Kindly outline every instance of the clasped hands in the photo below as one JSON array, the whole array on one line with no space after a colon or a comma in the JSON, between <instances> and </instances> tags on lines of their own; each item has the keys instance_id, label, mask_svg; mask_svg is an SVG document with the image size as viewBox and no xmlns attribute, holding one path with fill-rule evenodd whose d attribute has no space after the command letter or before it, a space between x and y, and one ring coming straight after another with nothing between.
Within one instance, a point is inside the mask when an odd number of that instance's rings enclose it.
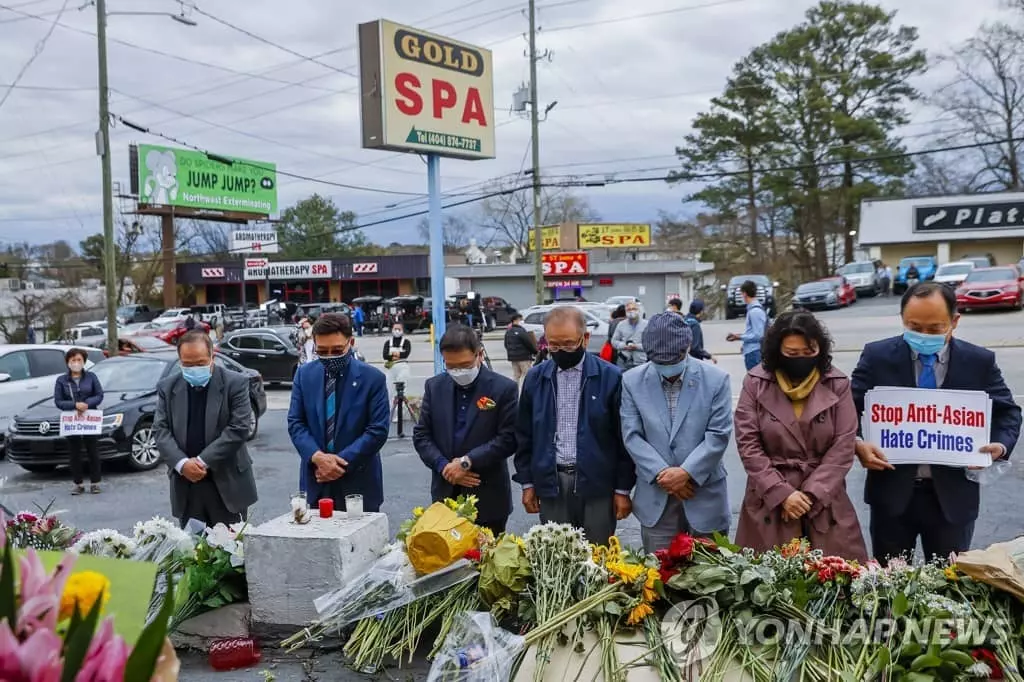
<instances>
[{"instance_id":1,"label":"clasped hands","mask_svg":"<svg viewBox=\"0 0 1024 682\"><path fill-rule=\"evenodd\" d=\"M447 464L442 471L442 476L450 485L466 488L475 488L479 486L481 482L480 476L467 469L463 469L458 461L452 461Z\"/></svg>"},{"instance_id":2,"label":"clasped hands","mask_svg":"<svg viewBox=\"0 0 1024 682\"><path fill-rule=\"evenodd\" d=\"M187 479L190 483L197 483L206 477L208 470L202 461L194 457L185 460L181 470L181 475Z\"/></svg>"},{"instance_id":3,"label":"clasped hands","mask_svg":"<svg viewBox=\"0 0 1024 682\"><path fill-rule=\"evenodd\" d=\"M689 473L681 467L676 466L666 468L661 471L656 478L656 483L668 494L682 501L690 499L694 496L697 487Z\"/></svg>"},{"instance_id":4,"label":"clasped hands","mask_svg":"<svg viewBox=\"0 0 1024 682\"><path fill-rule=\"evenodd\" d=\"M347 461L337 455L317 451L312 457L311 461L315 468L315 478L318 483L326 483L334 481L340 478L346 473Z\"/></svg>"}]
</instances>

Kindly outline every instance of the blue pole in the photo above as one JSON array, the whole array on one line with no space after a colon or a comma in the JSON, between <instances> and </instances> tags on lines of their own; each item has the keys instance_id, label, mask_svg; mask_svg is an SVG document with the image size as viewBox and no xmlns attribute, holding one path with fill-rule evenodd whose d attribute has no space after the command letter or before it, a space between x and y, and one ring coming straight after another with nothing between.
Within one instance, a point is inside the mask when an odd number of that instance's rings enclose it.
<instances>
[{"instance_id":1,"label":"blue pole","mask_svg":"<svg viewBox=\"0 0 1024 682\"><path fill-rule=\"evenodd\" d=\"M439 348L440 339L446 331L445 308L445 291L443 233L439 163L441 158L435 154L427 154L429 217L429 265L431 284L432 312L433 320L434 365L435 375L444 372L443 360Z\"/></svg>"}]
</instances>

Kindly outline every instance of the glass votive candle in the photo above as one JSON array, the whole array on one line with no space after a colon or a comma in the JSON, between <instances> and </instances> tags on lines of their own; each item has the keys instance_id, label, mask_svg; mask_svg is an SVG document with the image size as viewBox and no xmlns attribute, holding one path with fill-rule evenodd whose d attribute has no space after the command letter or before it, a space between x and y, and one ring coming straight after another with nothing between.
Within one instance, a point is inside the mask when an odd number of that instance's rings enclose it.
<instances>
[{"instance_id":1,"label":"glass votive candle","mask_svg":"<svg viewBox=\"0 0 1024 682\"><path fill-rule=\"evenodd\" d=\"M356 494L345 496L346 514L352 516L360 516L363 512L363 499L362 495Z\"/></svg>"}]
</instances>

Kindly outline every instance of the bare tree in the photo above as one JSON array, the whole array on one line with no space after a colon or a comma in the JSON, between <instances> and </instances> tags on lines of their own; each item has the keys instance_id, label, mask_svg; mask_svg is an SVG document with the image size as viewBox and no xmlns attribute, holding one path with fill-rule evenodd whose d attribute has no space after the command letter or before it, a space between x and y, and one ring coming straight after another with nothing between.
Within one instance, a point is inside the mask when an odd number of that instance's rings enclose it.
<instances>
[{"instance_id":1,"label":"bare tree","mask_svg":"<svg viewBox=\"0 0 1024 682\"><path fill-rule=\"evenodd\" d=\"M474 227L464 218L454 215L444 215L442 223L444 252L459 252L465 249L475 236ZM429 244L430 234L429 221L425 219L418 224L418 231L422 243Z\"/></svg>"},{"instance_id":2,"label":"bare tree","mask_svg":"<svg viewBox=\"0 0 1024 682\"><path fill-rule=\"evenodd\" d=\"M533 226L533 203L532 188L520 189L522 182L514 180L499 182L489 188L488 193L496 195L483 200L480 205L480 222L482 232L489 236L485 247L495 243L516 247L522 255L529 252L529 234ZM565 222L587 222L600 219L598 215L585 199L574 194L570 188L544 188L541 199L541 225L555 225Z\"/></svg>"},{"instance_id":3,"label":"bare tree","mask_svg":"<svg viewBox=\"0 0 1024 682\"><path fill-rule=\"evenodd\" d=\"M984 24L977 34L946 58L955 66L957 77L938 91L934 100L941 109L957 118L966 128L964 134L980 145L977 152L981 167L974 188L979 191L1020 190L1024 184L1020 139L1024 134L1024 32L1005 22Z\"/></svg>"},{"instance_id":4,"label":"bare tree","mask_svg":"<svg viewBox=\"0 0 1024 682\"><path fill-rule=\"evenodd\" d=\"M67 313L82 309L82 303L74 292L64 293L60 298L50 298L30 290L18 292L12 299L14 304L12 314L0 316L0 333L7 343L23 343L27 341L27 332L30 326L38 326L40 322L51 328L62 330Z\"/></svg>"},{"instance_id":5,"label":"bare tree","mask_svg":"<svg viewBox=\"0 0 1024 682\"><path fill-rule=\"evenodd\" d=\"M960 155L956 156L935 156L927 155L919 158L914 172L907 182L906 196L939 196L978 193L979 176L986 171L977 167L973 160Z\"/></svg>"},{"instance_id":6,"label":"bare tree","mask_svg":"<svg viewBox=\"0 0 1024 682\"><path fill-rule=\"evenodd\" d=\"M190 239L197 256L208 257L212 260L221 260L232 257L240 258L242 254L231 252L230 228L223 223L198 220L185 221L183 229L185 233L191 235Z\"/></svg>"}]
</instances>

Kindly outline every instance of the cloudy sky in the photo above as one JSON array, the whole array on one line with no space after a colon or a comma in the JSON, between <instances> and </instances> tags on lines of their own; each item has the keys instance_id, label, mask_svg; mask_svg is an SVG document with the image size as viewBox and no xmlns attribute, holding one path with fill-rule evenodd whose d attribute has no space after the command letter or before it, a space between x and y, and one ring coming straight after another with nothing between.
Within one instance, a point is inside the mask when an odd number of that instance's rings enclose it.
<instances>
[{"instance_id":1,"label":"cloudy sky","mask_svg":"<svg viewBox=\"0 0 1024 682\"><path fill-rule=\"evenodd\" d=\"M360 189L281 177L280 202L283 207L314 192L324 193L365 222L425 209L425 166L419 157L360 149L356 24L383 17L490 48L494 54L497 159L485 161L442 161L443 190L464 199L492 178L517 175L528 161L529 121L509 112L513 91L528 78L526 0L376 0L369 2L315 0L204 0L197 9L183 9L173 0L108 0L111 111L137 124L207 150L276 163L281 170ZM690 121L720 89L734 62L756 45L800 21L812 0L539 0L539 47L552 55L539 66L540 102L558 104L540 128L542 168L548 173L586 177L654 175L673 166L673 146L687 133ZM78 241L101 229L100 167L93 138L97 119L95 9L79 0L4 0L0 15L0 242ZM883 0L882 5L898 11L899 22L920 28L922 46L935 55L969 37L983 21L1000 17L997 0ZM660 211L687 213L695 209L680 202L684 190L653 182L580 189L605 221L652 222ZM129 143L171 144L120 126L112 134L114 178L127 188ZM922 105L908 131L914 147L928 146L931 131L949 131L949 123ZM375 242L419 241L415 218L373 227L367 234ZM128 11L186 13L198 24L192 28L159 16L117 15ZM919 85L927 91L947 75L938 66ZM13 91L7 89L34 53L38 53ZM314 61L296 57L328 54Z\"/></svg>"}]
</instances>

